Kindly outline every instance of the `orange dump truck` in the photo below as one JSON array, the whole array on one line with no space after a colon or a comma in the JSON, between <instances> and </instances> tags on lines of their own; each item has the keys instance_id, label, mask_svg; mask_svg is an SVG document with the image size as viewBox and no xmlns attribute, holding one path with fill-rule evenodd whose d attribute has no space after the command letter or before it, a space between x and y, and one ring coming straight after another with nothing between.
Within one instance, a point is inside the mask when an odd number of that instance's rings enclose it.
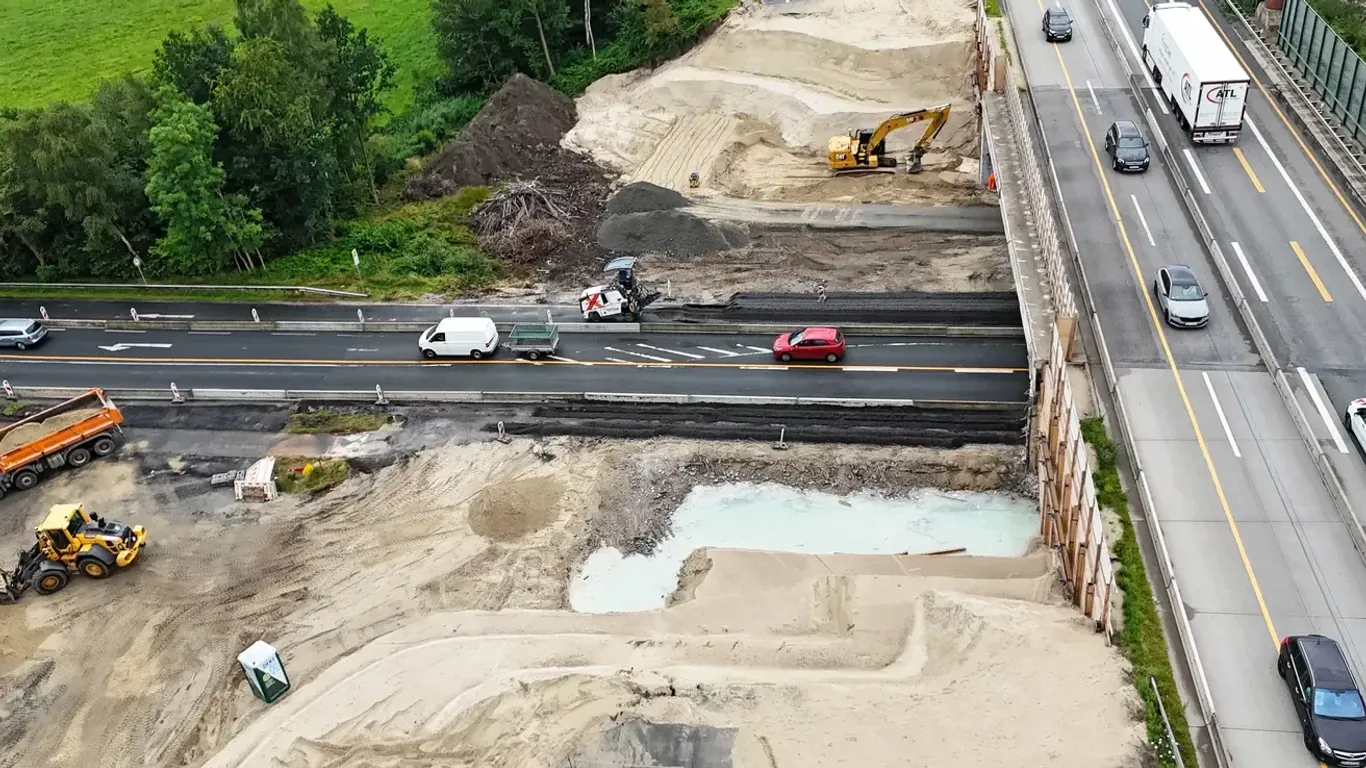
<instances>
[{"instance_id":1,"label":"orange dump truck","mask_svg":"<svg viewBox=\"0 0 1366 768\"><path fill-rule=\"evenodd\" d=\"M100 388L88 392L18 421L0 428L0 497L13 490L27 490L36 485L44 473L66 466L79 467L89 463L95 457L108 455L113 452L122 438L123 415Z\"/></svg>"}]
</instances>

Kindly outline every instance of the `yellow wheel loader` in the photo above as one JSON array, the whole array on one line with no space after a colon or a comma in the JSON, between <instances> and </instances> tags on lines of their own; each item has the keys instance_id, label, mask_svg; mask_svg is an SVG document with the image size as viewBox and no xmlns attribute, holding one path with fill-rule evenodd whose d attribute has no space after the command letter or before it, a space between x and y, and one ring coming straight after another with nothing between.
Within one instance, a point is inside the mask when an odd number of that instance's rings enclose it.
<instances>
[{"instance_id":1,"label":"yellow wheel loader","mask_svg":"<svg viewBox=\"0 0 1366 768\"><path fill-rule=\"evenodd\" d=\"M108 578L115 569L126 567L135 561L146 543L146 532L143 526L129 526L90 514L79 504L54 505L36 531L36 542L32 547L19 553L17 565L10 571L0 570L0 602L16 602L30 587L44 596L64 589L73 573L80 573L94 579Z\"/></svg>"},{"instance_id":2,"label":"yellow wheel loader","mask_svg":"<svg viewBox=\"0 0 1366 768\"><path fill-rule=\"evenodd\" d=\"M909 152L906 165L907 173L917 173L922 170L921 161L930 144L946 124L950 114L950 105L945 105L893 115L873 129L855 129L845 136L832 137L828 144L828 157L829 169L836 174L893 171L897 165L896 158L886 156L885 141L889 134L901 128L927 120L931 121L921 138Z\"/></svg>"}]
</instances>

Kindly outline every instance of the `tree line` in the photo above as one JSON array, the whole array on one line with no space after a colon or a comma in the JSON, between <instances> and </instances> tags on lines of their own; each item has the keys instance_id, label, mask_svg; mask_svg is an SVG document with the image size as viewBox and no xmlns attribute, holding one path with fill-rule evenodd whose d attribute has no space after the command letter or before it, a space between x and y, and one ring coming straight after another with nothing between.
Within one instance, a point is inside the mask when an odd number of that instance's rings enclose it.
<instances>
[{"instance_id":1,"label":"tree line","mask_svg":"<svg viewBox=\"0 0 1366 768\"><path fill-rule=\"evenodd\" d=\"M236 0L233 31L212 25L170 33L155 54L150 76L127 75L104 81L85 103L58 102L39 109L0 109L0 279L130 279L141 269L149 278L192 277L260 270L274 257L309 247L334 235L337 223L381 202L379 186L405 168L407 157L432 151L473 117L485 97L514 72L523 72L575 95L599 76L672 55L727 10L734 0L584 0L573 9L567 0L431 0L432 25L444 71L435 81L419 85L419 96L410 111L378 125L395 70L381 44L329 6L311 16L297 0Z\"/></svg>"}]
</instances>

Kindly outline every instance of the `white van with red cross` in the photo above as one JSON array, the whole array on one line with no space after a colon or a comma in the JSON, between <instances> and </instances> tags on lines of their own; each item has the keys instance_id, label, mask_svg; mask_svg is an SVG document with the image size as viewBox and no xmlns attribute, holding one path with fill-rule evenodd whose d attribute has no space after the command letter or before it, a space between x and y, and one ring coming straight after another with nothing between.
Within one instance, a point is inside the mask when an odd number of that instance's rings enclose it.
<instances>
[{"instance_id":1,"label":"white van with red cross","mask_svg":"<svg viewBox=\"0 0 1366 768\"><path fill-rule=\"evenodd\" d=\"M619 318L631 321L638 321L640 311L659 296L658 292L645 291L636 281L634 268L636 259L632 257L620 257L609 262L604 269L604 273L614 275L610 282L585 289L580 296L580 307L584 319L591 322Z\"/></svg>"}]
</instances>

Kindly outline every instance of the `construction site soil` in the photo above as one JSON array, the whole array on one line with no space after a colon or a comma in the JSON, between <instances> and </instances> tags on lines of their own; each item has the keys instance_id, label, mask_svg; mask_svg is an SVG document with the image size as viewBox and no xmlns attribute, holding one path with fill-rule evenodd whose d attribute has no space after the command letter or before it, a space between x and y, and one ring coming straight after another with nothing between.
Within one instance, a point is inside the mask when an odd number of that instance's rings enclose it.
<instances>
[{"instance_id":1,"label":"construction site soil","mask_svg":"<svg viewBox=\"0 0 1366 768\"><path fill-rule=\"evenodd\" d=\"M592 755L610 765L648 762L641 751L670 731L726 754L699 766L904 766L907 753L930 765L972 761L985 750L1049 766L1138 765L1142 734L1124 662L1056 593L1052 557L1045 549L1006 558L801 555L707 549L690 558L670 608L639 614L580 615L567 611L567 585L579 562L601 545L646 552L667 535L676 502L695 484L773 480L832 491L1029 490L1020 448L976 446L955 450L794 445L788 452L755 451L754 443L558 439L446 443L353 477L329 493L248 506L187 471L182 455L150 452L135 427L123 457L106 459L0 501L0 549L19 548L48 504L78 500L110 518L147 526L151 544L143 559L105 582L79 579L57 596L27 595L0 623L0 766L60 765L345 768L566 766ZM295 689L269 708L251 696L234 661L236 653L260 638L280 648Z\"/></svg>"}]
</instances>

